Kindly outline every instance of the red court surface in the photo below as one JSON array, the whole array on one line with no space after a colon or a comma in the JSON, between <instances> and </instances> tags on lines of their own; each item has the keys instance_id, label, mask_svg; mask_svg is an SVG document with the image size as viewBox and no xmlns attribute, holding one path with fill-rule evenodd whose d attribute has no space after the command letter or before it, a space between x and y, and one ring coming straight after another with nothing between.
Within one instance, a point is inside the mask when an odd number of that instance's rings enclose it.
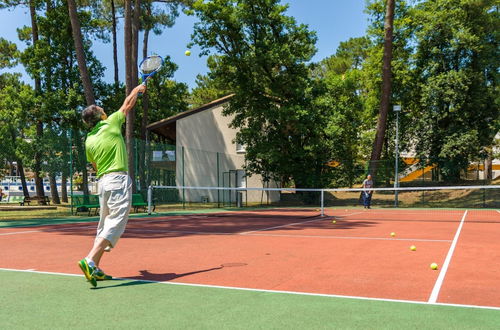
<instances>
[{"instance_id":1,"label":"red court surface","mask_svg":"<svg viewBox=\"0 0 500 330\"><path fill-rule=\"evenodd\" d=\"M425 210L341 210L327 210L328 217L321 218L307 210L274 211L270 210L233 213L152 217L130 220L126 231L115 250L103 257L102 268L116 277L146 280L244 288L402 300L496 307L500 307L500 254L498 242L500 235L500 212L493 210L457 210L432 212ZM60 225L0 229L0 268L80 274L76 263L90 250L95 232L96 223L76 223ZM435 271L428 266L435 261L440 267ZM410 245L416 245L417 251L410 251ZM431 296L433 291L437 294L434 302Z\"/></svg>"}]
</instances>

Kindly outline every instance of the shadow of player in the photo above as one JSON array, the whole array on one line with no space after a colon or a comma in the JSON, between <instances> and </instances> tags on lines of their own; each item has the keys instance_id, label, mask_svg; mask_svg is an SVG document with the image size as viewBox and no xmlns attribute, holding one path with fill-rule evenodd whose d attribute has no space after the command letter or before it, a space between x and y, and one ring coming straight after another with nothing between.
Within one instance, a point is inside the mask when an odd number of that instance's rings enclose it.
<instances>
[{"instance_id":1,"label":"shadow of player","mask_svg":"<svg viewBox=\"0 0 500 330\"><path fill-rule=\"evenodd\" d=\"M143 270L139 271L141 275L131 277L127 278L121 278L113 279L112 281L100 282L99 283L111 283L119 281L123 283L104 286L100 286L92 289L103 289L120 287L140 285L147 284L170 281L182 277L217 270L224 268L224 266L220 265L222 266L202 270L179 274L175 273L168 273L158 274L152 273L147 270Z\"/></svg>"}]
</instances>

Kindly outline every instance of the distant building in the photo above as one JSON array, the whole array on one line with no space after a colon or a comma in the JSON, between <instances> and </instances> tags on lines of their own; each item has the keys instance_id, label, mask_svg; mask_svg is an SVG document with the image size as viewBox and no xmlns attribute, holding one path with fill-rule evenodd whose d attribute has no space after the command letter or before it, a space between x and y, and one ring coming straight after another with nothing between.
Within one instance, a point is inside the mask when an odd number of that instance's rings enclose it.
<instances>
[{"instance_id":1,"label":"distant building","mask_svg":"<svg viewBox=\"0 0 500 330\"><path fill-rule=\"evenodd\" d=\"M148 131L159 136L175 145L175 157L172 151L164 151L162 156L162 151L153 151L153 158L152 167L156 166L154 160L163 161L164 164L175 161L175 185L179 186L202 187L236 187L240 188L255 187L277 187L276 182L264 182L260 175L247 175L244 169L245 159L245 146L236 144L234 140L236 136L237 130L229 127L233 117L222 114L224 108L230 101L232 94L204 105L195 109L189 110L151 124L147 126ZM224 193L213 190L186 190L183 197L188 201L202 201L213 202L235 200L237 196L233 193ZM243 196L243 202L253 203L265 201L273 202L279 200L279 192L265 193L258 191L246 191ZM155 184L163 184L159 182Z\"/></svg>"}]
</instances>

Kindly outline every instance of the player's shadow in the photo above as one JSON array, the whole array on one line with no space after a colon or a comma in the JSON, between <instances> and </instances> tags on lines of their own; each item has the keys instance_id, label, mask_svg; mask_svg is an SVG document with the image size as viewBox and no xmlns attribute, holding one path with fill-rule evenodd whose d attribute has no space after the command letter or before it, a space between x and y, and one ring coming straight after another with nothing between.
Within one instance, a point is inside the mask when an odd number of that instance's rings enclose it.
<instances>
[{"instance_id":1,"label":"player's shadow","mask_svg":"<svg viewBox=\"0 0 500 330\"><path fill-rule=\"evenodd\" d=\"M103 286L99 286L92 289L103 289L120 287L140 285L147 284L170 281L178 278L195 274L213 271L218 270L224 268L224 266L220 266L207 269L185 273L168 273L158 274L152 273L147 270L143 270L139 271L141 275L131 277L127 278L123 278L115 279L111 281L106 281L108 283L112 283L118 281L123 282L118 284ZM98 282L100 283L107 283L104 282Z\"/></svg>"}]
</instances>

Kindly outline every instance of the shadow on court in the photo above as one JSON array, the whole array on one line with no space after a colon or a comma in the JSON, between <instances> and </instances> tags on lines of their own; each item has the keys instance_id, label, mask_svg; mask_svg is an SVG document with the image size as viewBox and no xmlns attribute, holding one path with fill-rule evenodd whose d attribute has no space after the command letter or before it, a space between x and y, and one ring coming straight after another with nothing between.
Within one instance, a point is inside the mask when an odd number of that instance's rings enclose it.
<instances>
[{"instance_id":1,"label":"shadow on court","mask_svg":"<svg viewBox=\"0 0 500 330\"><path fill-rule=\"evenodd\" d=\"M166 273L160 274L156 273L152 273L147 270L143 270L139 271L141 275L131 277L124 279L115 279L111 281L99 282L100 286L106 283L111 283L122 282L118 284L116 284L96 287L91 289L97 290L100 289L104 289L122 287L139 285L170 281L175 279L191 275L202 273L209 272L222 269L225 266L221 265L222 266L202 270L179 274L175 273Z\"/></svg>"}]
</instances>

